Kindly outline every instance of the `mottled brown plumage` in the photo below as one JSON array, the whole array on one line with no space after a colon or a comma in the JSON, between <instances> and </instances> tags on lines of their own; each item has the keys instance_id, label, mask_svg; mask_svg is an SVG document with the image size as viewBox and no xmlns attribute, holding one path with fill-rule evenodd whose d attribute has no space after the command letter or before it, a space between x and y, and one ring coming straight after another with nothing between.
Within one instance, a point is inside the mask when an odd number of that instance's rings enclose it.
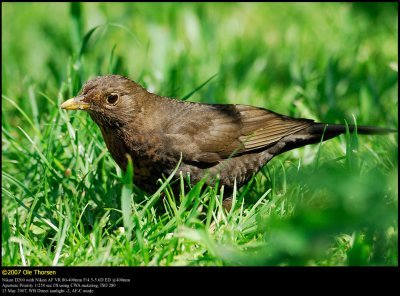
<instances>
[{"instance_id":1,"label":"mottled brown plumage","mask_svg":"<svg viewBox=\"0 0 400 296\"><path fill-rule=\"evenodd\" d=\"M150 193L156 191L158 187L157 180L172 173L182 155L182 161L178 172L189 173L191 182L195 183L207 175L209 184L218 173L220 180L220 184L225 186L226 191L231 191L236 181L238 187L243 185L273 157L288 150L310 144L319 142L324 132L323 141L346 132L344 125L329 125L315 122L309 119L292 118L261 108L243 105L204 104L177 100L160 96L149 92L131 80L118 75L99 76L87 82L77 97L69 100L60 106L65 109L80 109L88 111L92 119L98 124L111 155L120 167L125 171L127 164L127 153L132 157L135 172L134 183ZM393 130L381 128L357 126L358 134L383 134ZM350 126L350 131L355 127Z\"/></svg>"}]
</instances>

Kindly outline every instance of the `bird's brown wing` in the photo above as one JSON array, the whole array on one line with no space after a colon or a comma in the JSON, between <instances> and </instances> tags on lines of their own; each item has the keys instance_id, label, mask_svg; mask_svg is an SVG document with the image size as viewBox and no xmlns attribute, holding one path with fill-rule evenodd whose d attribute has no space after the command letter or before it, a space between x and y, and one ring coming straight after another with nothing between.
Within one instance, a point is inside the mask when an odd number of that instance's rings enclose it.
<instances>
[{"instance_id":1,"label":"bird's brown wing","mask_svg":"<svg viewBox=\"0 0 400 296\"><path fill-rule=\"evenodd\" d=\"M239 139L244 145L246 153L247 152L264 148L269 146L284 137L295 133L306 128L314 123L314 120L299 118L294 118L276 113L265 109L243 105L236 105L236 108L239 112L241 116L241 121L243 125Z\"/></svg>"},{"instance_id":2,"label":"bird's brown wing","mask_svg":"<svg viewBox=\"0 0 400 296\"><path fill-rule=\"evenodd\" d=\"M286 136L301 130L311 125L314 121L305 119L296 119L281 115L265 109L243 105L213 105L185 103L185 107L175 116L173 124L166 124L164 127L164 132L170 149L176 153L183 153L183 158L191 161L200 162L213 163L237 155L265 148L273 144Z\"/></svg>"}]
</instances>

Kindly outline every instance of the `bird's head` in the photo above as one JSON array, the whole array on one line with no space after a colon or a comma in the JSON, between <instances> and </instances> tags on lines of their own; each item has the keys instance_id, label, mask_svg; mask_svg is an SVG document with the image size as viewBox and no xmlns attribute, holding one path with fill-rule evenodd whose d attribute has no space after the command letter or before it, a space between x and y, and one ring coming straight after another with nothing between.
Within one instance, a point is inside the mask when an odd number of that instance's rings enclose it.
<instances>
[{"instance_id":1,"label":"bird's head","mask_svg":"<svg viewBox=\"0 0 400 296\"><path fill-rule=\"evenodd\" d=\"M147 91L139 85L129 79L119 75L107 75L97 77L88 81L83 87L79 95L64 102L61 106L62 109L71 110L84 110L88 112L92 118L98 125L112 128L121 126L128 123L132 119L132 115L140 108L143 98Z\"/></svg>"}]
</instances>

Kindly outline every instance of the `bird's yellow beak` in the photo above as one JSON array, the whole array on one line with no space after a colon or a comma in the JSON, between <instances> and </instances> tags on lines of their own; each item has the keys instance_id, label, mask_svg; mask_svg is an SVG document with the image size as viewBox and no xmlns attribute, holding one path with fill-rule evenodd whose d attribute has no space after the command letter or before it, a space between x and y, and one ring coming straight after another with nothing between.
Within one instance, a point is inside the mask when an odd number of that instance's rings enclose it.
<instances>
[{"instance_id":1,"label":"bird's yellow beak","mask_svg":"<svg viewBox=\"0 0 400 296\"><path fill-rule=\"evenodd\" d=\"M61 108L63 109L70 110L88 110L90 106L90 104L86 102L83 101L84 97L85 96L78 96L68 100L61 104Z\"/></svg>"}]
</instances>

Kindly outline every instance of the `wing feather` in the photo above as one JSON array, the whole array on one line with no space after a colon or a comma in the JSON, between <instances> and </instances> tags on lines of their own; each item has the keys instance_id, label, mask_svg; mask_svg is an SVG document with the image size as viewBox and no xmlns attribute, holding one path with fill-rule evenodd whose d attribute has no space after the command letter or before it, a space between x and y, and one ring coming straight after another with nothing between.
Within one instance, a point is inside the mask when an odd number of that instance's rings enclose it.
<instances>
[{"instance_id":1,"label":"wing feather","mask_svg":"<svg viewBox=\"0 0 400 296\"><path fill-rule=\"evenodd\" d=\"M193 161L209 163L214 163L226 158L260 149L266 148L277 142L284 137L304 129L313 124L313 120L292 118L261 108L244 105L221 105L201 104L187 102L180 104L182 111L175 106L174 119L175 123L169 122L165 123L164 127L164 131L167 143L171 149L177 153L184 152L184 158Z\"/></svg>"}]
</instances>

